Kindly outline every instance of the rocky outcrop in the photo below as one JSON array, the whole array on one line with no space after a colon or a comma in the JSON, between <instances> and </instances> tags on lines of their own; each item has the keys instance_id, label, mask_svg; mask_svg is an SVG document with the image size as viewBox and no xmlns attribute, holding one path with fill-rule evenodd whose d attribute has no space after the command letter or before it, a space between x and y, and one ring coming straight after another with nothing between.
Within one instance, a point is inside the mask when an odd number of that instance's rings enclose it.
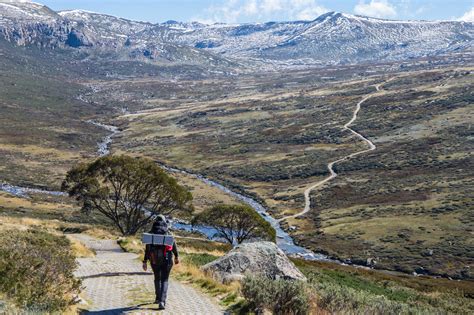
<instances>
[{"instance_id":1,"label":"rocky outcrop","mask_svg":"<svg viewBox=\"0 0 474 315\"><path fill-rule=\"evenodd\" d=\"M55 22L42 23L44 22L36 23L37 22L29 23L14 23L7 27L0 26L0 36L13 43L20 46L33 45L40 47L45 47L52 48L68 46L77 48L78 47L85 46L89 47L94 45L85 34L83 31L75 29L67 22L63 21L53 21Z\"/></svg>"},{"instance_id":2,"label":"rocky outcrop","mask_svg":"<svg viewBox=\"0 0 474 315\"><path fill-rule=\"evenodd\" d=\"M71 47L77 48L78 47L85 46L89 47L93 45L92 44L89 40L84 34L74 29L68 34L68 36L65 44Z\"/></svg>"},{"instance_id":3,"label":"rocky outcrop","mask_svg":"<svg viewBox=\"0 0 474 315\"><path fill-rule=\"evenodd\" d=\"M64 41L67 37L67 29L54 23L43 23L15 23L8 26L10 27L0 27L0 35L8 41L12 42L20 46L24 46L32 44L43 47L56 47L60 45L61 41Z\"/></svg>"},{"instance_id":4,"label":"rocky outcrop","mask_svg":"<svg viewBox=\"0 0 474 315\"><path fill-rule=\"evenodd\" d=\"M219 280L225 283L241 280L246 274L255 275L263 275L269 278L274 279L306 280L305 276L300 272L277 245L271 242L255 242L242 244L236 247L224 256L202 267L203 270L211 274Z\"/></svg>"}]
</instances>

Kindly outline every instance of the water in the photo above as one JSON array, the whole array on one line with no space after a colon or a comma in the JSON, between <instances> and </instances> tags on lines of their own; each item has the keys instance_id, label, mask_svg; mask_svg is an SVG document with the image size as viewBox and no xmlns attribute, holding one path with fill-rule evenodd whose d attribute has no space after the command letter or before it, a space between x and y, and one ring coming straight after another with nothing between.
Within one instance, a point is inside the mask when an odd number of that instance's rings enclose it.
<instances>
[{"instance_id":1,"label":"water","mask_svg":"<svg viewBox=\"0 0 474 315\"><path fill-rule=\"evenodd\" d=\"M227 194L228 194L236 198L249 205L267 221L272 225L276 232L277 239L276 240L278 247L282 249L287 255L300 257L309 260L332 260L324 255L315 253L308 249L302 247L295 244L291 236L282 229L278 220L270 216L264 207L257 201L251 198L235 192L226 187L203 176L198 174L192 174L186 171L161 165L162 168L168 171L176 173L182 173L196 178L208 185L215 187ZM208 227L194 227L194 230L206 235L209 239L218 231ZM190 225L181 223L177 225L174 223L173 227L189 231L193 231L193 227Z\"/></svg>"},{"instance_id":2,"label":"water","mask_svg":"<svg viewBox=\"0 0 474 315\"><path fill-rule=\"evenodd\" d=\"M179 173L183 173L196 178L209 185L217 188L225 193L234 197L249 205L263 217L266 221L270 223L275 230L277 238L276 243L287 255L300 257L309 260L330 260L327 256L315 253L294 243L292 237L281 228L279 221L269 215L265 208L259 203L253 199L233 191L228 188L201 175L192 174L185 171L160 165L161 167L170 172ZM0 190L21 198L28 198L30 194L43 194L55 196L66 196L66 193L57 191L51 191L39 189L22 187L12 185L5 183L0 183ZM218 240L222 240L219 236L219 232L214 228L207 226L193 226L187 223L179 221L172 221L172 227L176 229L191 232L198 232L204 235L209 239Z\"/></svg>"},{"instance_id":3,"label":"water","mask_svg":"<svg viewBox=\"0 0 474 315\"><path fill-rule=\"evenodd\" d=\"M181 221L171 220L170 224L173 229L189 232L197 232L201 234L210 240L220 241L224 242L225 241L220 235L219 231L214 228L207 226L194 226L188 223L183 222Z\"/></svg>"},{"instance_id":4,"label":"water","mask_svg":"<svg viewBox=\"0 0 474 315\"><path fill-rule=\"evenodd\" d=\"M98 147L97 154L101 157L110 154L110 146L112 142L112 138L117 134L120 132L118 128L118 127L110 125L103 124L92 120L88 120L87 122L96 126L104 129L111 132L111 134L107 135L102 141L98 143Z\"/></svg>"},{"instance_id":5,"label":"water","mask_svg":"<svg viewBox=\"0 0 474 315\"><path fill-rule=\"evenodd\" d=\"M7 183L0 183L0 191L2 191L18 197L24 198L28 198L30 194L42 194L56 196L66 196L67 194L63 192L55 191L42 190L42 189L29 188L11 185ZM112 137L116 135L119 131L118 127L117 127L96 122L92 120L88 120L87 123L89 123L104 129L112 133L105 137L102 141L98 143L98 148L97 152L98 156L104 156L110 154L110 146L112 142Z\"/></svg>"},{"instance_id":6,"label":"water","mask_svg":"<svg viewBox=\"0 0 474 315\"><path fill-rule=\"evenodd\" d=\"M67 194L63 192L55 191L51 191L33 188L29 188L11 185L6 183L0 183L0 191L2 191L8 193L17 197L26 198L28 198L30 194L42 194L56 196L66 196Z\"/></svg>"},{"instance_id":7,"label":"water","mask_svg":"<svg viewBox=\"0 0 474 315\"><path fill-rule=\"evenodd\" d=\"M208 185L217 188L223 192L232 196L253 208L258 213L268 222L272 225L276 232L276 243L287 255L300 257L309 260L330 260L327 256L315 253L308 249L302 247L295 244L291 236L281 228L279 221L272 217L260 203L251 198L235 192L224 186L199 174L193 174L186 171L168 167L164 165L159 165L164 169L170 172L181 173L194 177ZM67 195L63 192L51 191L15 186L4 183L0 185L0 191L4 191L13 195L20 197L27 197L31 193L36 193L57 196L62 196ZM112 132L102 140L98 145L97 155L102 156L110 154L110 145L112 142L112 137L119 133L119 129L114 126L104 124L89 120L87 122ZM174 221L172 225L174 228L187 231L196 231L204 235L210 239L219 239L218 235L218 231L211 227L201 226L194 226L181 222Z\"/></svg>"}]
</instances>

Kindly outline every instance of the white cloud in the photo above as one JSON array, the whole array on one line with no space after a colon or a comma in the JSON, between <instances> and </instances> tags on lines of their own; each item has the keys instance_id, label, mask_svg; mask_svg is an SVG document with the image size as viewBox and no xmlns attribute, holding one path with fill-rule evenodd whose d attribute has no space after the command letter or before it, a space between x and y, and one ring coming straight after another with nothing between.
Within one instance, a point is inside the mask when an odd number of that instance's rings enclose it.
<instances>
[{"instance_id":1,"label":"white cloud","mask_svg":"<svg viewBox=\"0 0 474 315\"><path fill-rule=\"evenodd\" d=\"M227 0L218 6L214 5L206 9L204 16L196 18L196 20L206 22L221 22L232 23L240 21L255 21L296 20L312 20L329 11L325 7L318 4L317 0Z\"/></svg>"},{"instance_id":2,"label":"white cloud","mask_svg":"<svg viewBox=\"0 0 474 315\"><path fill-rule=\"evenodd\" d=\"M258 8L257 1L255 0L250 0L245 4L244 9L244 13L247 15L253 15L258 13Z\"/></svg>"},{"instance_id":3,"label":"white cloud","mask_svg":"<svg viewBox=\"0 0 474 315\"><path fill-rule=\"evenodd\" d=\"M474 22L474 7L471 8L471 9L466 12L463 16L458 19L458 20L468 22Z\"/></svg>"},{"instance_id":4,"label":"white cloud","mask_svg":"<svg viewBox=\"0 0 474 315\"><path fill-rule=\"evenodd\" d=\"M354 12L357 14L367 16L381 18L392 18L397 16L397 12L394 6L391 5L388 1L384 0L372 0L368 3L366 3L365 0L359 2L354 8Z\"/></svg>"},{"instance_id":5,"label":"white cloud","mask_svg":"<svg viewBox=\"0 0 474 315\"><path fill-rule=\"evenodd\" d=\"M292 16L297 19L302 20L312 20L321 15L329 11L328 9L323 6L317 4L317 2L313 0L292 0L290 5L294 7Z\"/></svg>"},{"instance_id":6,"label":"white cloud","mask_svg":"<svg viewBox=\"0 0 474 315\"><path fill-rule=\"evenodd\" d=\"M282 10L283 5L282 0L262 0L260 6L260 7L263 11L264 12L269 13L276 12Z\"/></svg>"}]
</instances>

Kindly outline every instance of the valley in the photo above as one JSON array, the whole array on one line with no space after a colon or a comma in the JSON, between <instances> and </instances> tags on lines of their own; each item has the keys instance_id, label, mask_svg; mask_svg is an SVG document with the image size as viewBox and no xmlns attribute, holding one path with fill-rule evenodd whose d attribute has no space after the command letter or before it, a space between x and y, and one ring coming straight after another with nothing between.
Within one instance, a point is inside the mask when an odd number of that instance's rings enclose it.
<instances>
[{"instance_id":1,"label":"valley","mask_svg":"<svg viewBox=\"0 0 474 315\"><path fill-rule=\"evenodd\" d=\"M223 192L219 185L261 204L300 247L343 262L410 274L472 280L474 215L473 164L473 91L472 22L405 23L334 13L326 14L313 21L304 22L222 26L173 22L157 24L135 22L104 15L73 11L59 12L39 10L35 3L27 18L4 9L0 27L0 183L58 192L65 174L73 165L108 153L150 157L161 164L184 171L171 173L193 193L196 213L218 203L238 203L243 200L238 195ZM5 192L0 193L0 214L5 222L28 219L57 224L55 220L108 227L102 217L85 217L75 202L64 196L33 193L28 199L17 198ZM393 24L406 30L402 37L392 30ZM327 38L326 50L317 45L322 38ZM31 22L31 11L43 17ZM355 30L367 32L367 37L358 37ZM199 174L216 184L211 184L192 174ZM352 47L340 45L350 40ZM423 45L414 45L423 38Z\"/></svg>"},{"instance_id":2,"label":"valley","mask_svg":"<svg viewBox=\"0 0 474 315\"><path fill-rule=\"evenodd\" d=\"M161 163L206 176L262 203L293 237L298 244L331 257L377 268L470 278L468 266L472 258L465 254L471 251L473 245L469 237L473 221L462 216L471 216L472 198L456 198L452 193L462 190L469 194L469 172L467 168L456 176L448 170L435 172L428 170L441 165L463 167L470 158L469 145L459 136L455 147L444 146L442 141L454 141L452 132L443 121L449 121L469 133L469 123L472 119L471 106L472 68L448 65L427 71L414 70L367 74L346 68L294 71L283 78L277 74L248 75L235 78L216 77L212 79L179 81L149 78L139 78L120 80L74 80L78 86L71 94L71 102L92 110L73 117L73 125L67 119L59 120L65 124L64 130L76 124L88 132L88 144L81 150L66 139L67 149L57 140L32 141L34 145L14 142L13 128L9 128L2 146L5 160L1 178L11 184L57 190L66 170L77 161L96 157L97 143L112 131L90 123L90 119L116 126L121 131L113 136L112 153L151 157ZM217 202L239 202L236 198L185 174L178 174L178 179L193 191L197 212ZM307 192L310 207L305 208L305 189L328 178L327 163L341 159L332 167L340 175ZM374 143L378 149L368 152L368 143L346 128L349 121L352 128ZM406 175L407 170L417 166L413 179ZM356 120L351 119L358 103L361 107ZM455 236L456 244L442 236L447 233ZM10 122L22 123L22 116L10 118ZM49 117L39 117L38 123L48 124ZM424 143L439 143L438 148L426 147ZM364 153L349 159L342 158L358 152ZM31 130L37 137L45 133ZM434 252L441 260L434 261ZM444 107L448 99L451 105Z\"/></svg>"},{"instance_id":3,"label":"valley","mask_svg":"<svg viewBox=\"0 0 474 315\"><path fill-rule=\"evenodd\" d=\"M219 90L209 88L216 82L202 84L192 89L213 91L203 101L187 100L185 85L168 100L161 95L159 109L153 109L154 99L148 99L141 105L147 109L119 117L117 123L123 130L114 147L118 151L150 156L163 163L204 175L263 202L274 217L289 219L282 222L301 245L334 257L386 269L461 277L469 273L471 243L469 235L472 228L472 220L468 218L472 204L469 182L472 175L467 166L471 157L468 140L461 132L470 132L472 87L472 68L460 68L394 73L392 79L379 94L374 86L390 78L377 76L332 83L319 83L318 88L308 88L308 73L295 73L287 88L283 82L269 93L253 80L237 81L233 90L224 85L224 95L216 100L207 100ZM304 191L309 185L327 178L326 164L353 153L367 150L367 144L342 128L350 119L356 104L367 95L374 95L363 104L358 118L351 127L373 141L378 149L339 163L333 167L340 176L309 193L312 207L302 216L292 217L305 208ZM135 91L144 83L158 94L161 87L152 82L133 82ZM458 137L443 121L456 122ZM304 98L294 80L304 81ZM466 192L466 198L456 198L454 190ZM455 235L456 243L444 239L444 234ZM432 253L437 253L449 264L440 263ZM456 146L442 145L446 141L458 141ZM411 177L407 171L415 167L419 169ZM367 224L374 227L369 230L361 227ZM403 109L403 103L414 104Z\"/></svg>"}]
</instances>

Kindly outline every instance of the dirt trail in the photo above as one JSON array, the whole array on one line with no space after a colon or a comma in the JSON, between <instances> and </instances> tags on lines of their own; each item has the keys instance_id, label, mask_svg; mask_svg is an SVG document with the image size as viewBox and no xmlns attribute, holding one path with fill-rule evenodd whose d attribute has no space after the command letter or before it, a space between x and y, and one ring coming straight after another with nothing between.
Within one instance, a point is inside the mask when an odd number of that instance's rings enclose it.
<instances>
[{"instance_id":1,"label":"dirt trail","mask_svg":"<svg viewBox=\"0 0 474 315\"><path fill-rule=\"evenodd\" d=\"M327 168L331 174L324 179L310 186L304 191L305 205L304 209L300 212L296 214L283 217L284 218L279 219L280 222L287 219L296 218L305 214L310 211L311 205L311 201L310 196L311 192L317 188L322 186L339 175L333 169L334 165L342 162L359 155L372 151L376 149L374 143L358 132L349 127L354 123L361 108L361 105L371 98L377 94L372 94L365 97L360 101L357 104L351 120L344 125L342 129L348 130L360 139L368 144L369 148L365 150L360 151L350 154L339 159L331 162L327 164ZM375 85L376 91L379 92L382 85L394 79L392 78L384 82Z\"/></svg>"}]
</instances>

